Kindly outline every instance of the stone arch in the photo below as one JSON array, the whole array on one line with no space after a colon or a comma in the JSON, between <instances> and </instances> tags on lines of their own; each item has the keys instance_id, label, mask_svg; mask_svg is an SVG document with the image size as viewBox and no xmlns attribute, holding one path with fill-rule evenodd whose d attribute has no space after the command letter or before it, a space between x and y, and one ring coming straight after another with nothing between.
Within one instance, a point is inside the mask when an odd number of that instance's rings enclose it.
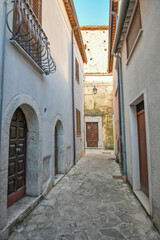
<instances>
[{"instance_id":1,"label":"stone arch","mask_svg":"<svg viewBox=\"0 0 160 240\"><path fill-rule=\"evenodd\" d=\"M54 127L54 151L55 149L54 153L54 169L55 167L56 155L57 155L58 171L59 174L64 174L66 169L65 156L64 137L64 128L62 122L62 118L59 114L56 118L56 119ZM56 142L56 137L57 139L57 154L55 148Z\"/></svg>"},{"instance_id":2,"label":"stone arch","mask_svg":"<svg viewBox=\"0 0 160 240\"><path fill-rule=\"evenodd\" d=\"M3 110L2 129L1 151L0 166L0 207L2 210L2 214L0 214L0 230L4 228L7 222L7 204L8 172L8 164L9 142L9 138L10 124L14 113L19 106L21 108L25 116L27 122L28 132L28 139L27 160L26 158L27 164L26 187L26 194L32 196L40 196L42 189L42 149L42 128L41 123L42 125L41 115L38 107L34 100L29 96L25 94L21 94L14 97L10 102L5 110ZM34 147L34 152L33 150Z\"/></svg>"},{"instance_id":3,"label":"stone arch","mask_svg":"<svg viewBox=\"0 0 160 240\"><path fill-rule=\"evenodd\" d=\"M1 155L0 170L3 170L3 175L0 176L0 181L3 177L3 189L2 189L5 202L6 207L7 195L8 171L8 161L9 137L10 123L13 115L17 108L21 108L25 116L27 124L27 156L26 163L27 161L26 172L26 194L32 196L37 196L41 194L41 188L42 160L41 143L42 145L41 128L41 115L39 110L34 100L29 96L24 94L20 94L13 98L9 104L4 114L2 126L2 150ZM0 200L0 206L1 204L1 198Z\"/></svg>"}]
</instances>

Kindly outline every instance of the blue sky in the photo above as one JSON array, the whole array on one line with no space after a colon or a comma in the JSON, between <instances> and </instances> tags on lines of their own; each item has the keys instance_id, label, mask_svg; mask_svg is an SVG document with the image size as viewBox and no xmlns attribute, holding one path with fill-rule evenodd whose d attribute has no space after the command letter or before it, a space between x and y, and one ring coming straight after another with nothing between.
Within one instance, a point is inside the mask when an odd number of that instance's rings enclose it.
<instances>
[{"instance_id":1,"label":"blue sky","mask_svg":"<svg viewBox=\"0 0 160 240\"><path fill-rule=\"evenodd\" d=\"M74 2L78 18L80 26L81 25L108 25L109 23L109 0L74 0Z\"/></svg>"}]
</instances>

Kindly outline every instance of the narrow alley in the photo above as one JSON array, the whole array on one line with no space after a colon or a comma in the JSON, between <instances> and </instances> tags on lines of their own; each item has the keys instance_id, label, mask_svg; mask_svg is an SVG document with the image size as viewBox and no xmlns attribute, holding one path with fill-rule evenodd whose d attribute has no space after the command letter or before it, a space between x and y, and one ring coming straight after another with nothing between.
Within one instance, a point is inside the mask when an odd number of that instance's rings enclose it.
<instances>
[{"instance_id":1,"label":"narrow alley","mask_svg":"<svg viewBox=\"0 0 160 240\"><path fill-rule=\"evenodd\" d=\"M158 240L160 237L138 201L135 197L127 184L123 183L118 165L115 161L114 157L115 156L108 152L104 154L92 154L84 155L78 163L71 170L49 193L21 224L16 227L8 240L55 240L105 240L118 239L141 240Z\"/></svg>"}]
</instances>

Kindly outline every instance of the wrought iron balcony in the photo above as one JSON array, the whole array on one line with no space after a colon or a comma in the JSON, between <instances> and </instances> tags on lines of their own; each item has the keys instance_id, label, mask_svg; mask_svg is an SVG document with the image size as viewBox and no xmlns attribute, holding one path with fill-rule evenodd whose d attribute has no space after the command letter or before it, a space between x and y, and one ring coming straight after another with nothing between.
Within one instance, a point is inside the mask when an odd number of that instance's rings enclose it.
<instances>
[{"instance_id":1,"label":"wrought iron balcony","mask_svg":"<svg viewBox=\"0 0 160 240\"><path fill-rule=\"evenodd\" d=\"M42 28L41 25L36 17L36 16L32 9L27 0L11 0L12 3L13 1L13 8L8 12L7 17L7 26L12 35L10 39L20 46L24 51L41 70L47 75L51 73L54 73L56 69L56 66L54 61L51 55L49 46L50 44L47 37ZM12 21L8 21L13 14L13 20L12 28L9 23L12 22Z\"/></svg>"}]
</instances>

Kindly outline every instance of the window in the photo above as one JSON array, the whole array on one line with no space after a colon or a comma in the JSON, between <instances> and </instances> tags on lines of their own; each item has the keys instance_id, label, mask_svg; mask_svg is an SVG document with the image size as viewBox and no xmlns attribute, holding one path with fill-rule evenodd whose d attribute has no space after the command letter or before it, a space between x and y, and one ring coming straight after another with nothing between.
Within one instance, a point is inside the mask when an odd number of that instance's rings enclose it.
<instances>
[{"instance_id":1,"label":"window","mask_svg":"<svg viewBox=\"0 0 160 240\"><path fill-rule=\"evenodd\" d=\"M79 64L77 58L75 59L76 65L76 80L79 84Z\"/></svg>"},{"instance_id":2,"label":"window","mask_svg":"<svg viewBox=\"0 0 160 240\"><path fill-rule=\"evenodd\" d=\"M42 0L17 0L15 1L11 1L13 9L9 11L7 15L7 25L8 29L12 35L10 39L13 44L26 56L41 73L45 73L47 75L56 71L56 66L54 61L50 53L49 42L47 37L40 23L42 22ZM9 15L13 15L13 26L10 26L10 21Z\"/></svg>"},{"instance_id":3,"label":"window","mask_svg":"<svg viewBox=\"0 0 160 240\"><path fill-rule=\"evenodd\" d=\"M76 110L76 117L77 131L77 136L81 136L81 115L79 110L77 108Z\"/></svg>"},{"instance_id":4,"label":"window","mask_svg":"<svg viewBox=\"0 0 160 240\"><path fill-rule=\"evenodd\" d=\"M22 23L19 32L20 36L21 34L21 39L23 42L24 48L27 47L25 48L29 51L27 52L33 56L33 58L37 58L39 62L41 59L41 44L39 40L38 39L35 29L30 29L29 21L28 20L25 14L23 14L22 13L24 13L24 8L23 10L21 6L21 10ZM42 17L42 0L27 0L27 1L29 4L40 23L41 23ZM13 20L14 26L13 25L14 31L15 34L18 30L20 25L19 18L20 17L19 15L18 2L17 5L14 11L14 22ZM26 7L25 4L24 6Z\"/></svg>"},{"instance_id":5,"label":"window","mask_svg":"<svg viewBox=\"0 0 160 240\"><path fill-rule=\"evenodd\" d=\"M141 22L140 8L139 1L138 2L134 12L133 17L131 21L131 22L127 35L126 39L127 49L127 58L129 57L131 53L133 48L138 35L141 29L142 29Z\"/></svg>"}]
</instances>

